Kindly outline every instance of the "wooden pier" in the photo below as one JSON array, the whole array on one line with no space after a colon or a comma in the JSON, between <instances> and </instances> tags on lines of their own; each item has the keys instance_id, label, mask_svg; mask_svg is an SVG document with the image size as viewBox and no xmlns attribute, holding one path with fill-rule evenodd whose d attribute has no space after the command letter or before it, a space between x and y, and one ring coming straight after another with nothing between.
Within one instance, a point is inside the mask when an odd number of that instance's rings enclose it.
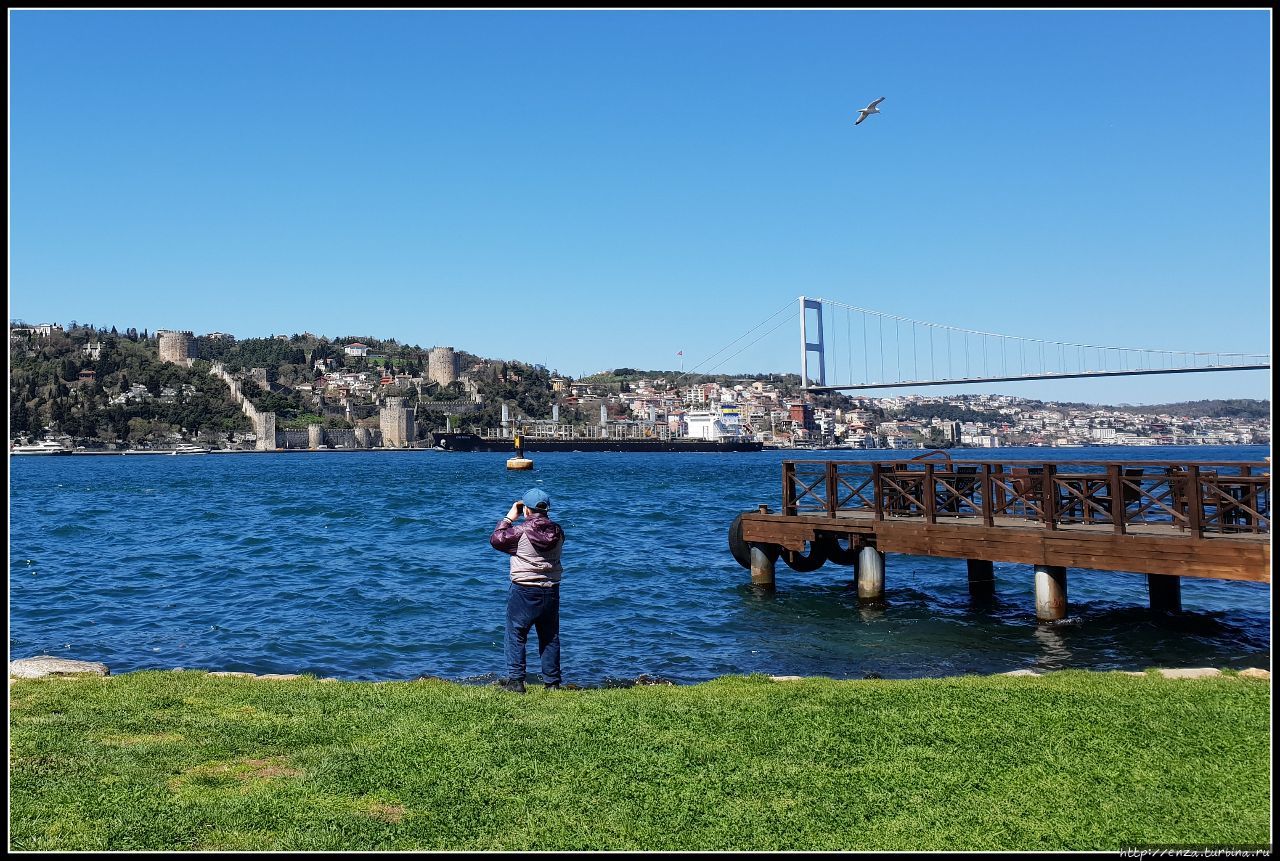
<instances>
[{"instance_id":1,"label":"wooden pier","mask_svg":"<svg viewBox=\"0 0 1280 861\"><path fill-rule=\"evenodd\" d=\"M885 552L967 559L970 588L976 593L993 588L992 562L1026 563L1035 567L1038 618L1051 621L1066 616L1066 568L1110 570L1147 574L1153 608L1180 609L1180 577L1204 577L1270 583L1270 462L1052 462L953 460L944 452L931 452L914 459L886 462L800 460L783 462L781 512L770 512L767 504L737 517L730 528L729 548L759 586L772 587L777 558L797 571L812 571L828 561L855 566L860 597L882 599Z\"/></svg>"}]
</instances>

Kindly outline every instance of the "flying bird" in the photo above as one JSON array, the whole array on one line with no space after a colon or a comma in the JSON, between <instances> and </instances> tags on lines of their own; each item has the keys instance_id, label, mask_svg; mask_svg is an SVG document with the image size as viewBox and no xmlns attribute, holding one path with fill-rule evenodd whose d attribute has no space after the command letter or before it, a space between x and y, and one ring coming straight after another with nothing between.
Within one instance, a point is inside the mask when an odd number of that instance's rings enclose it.
<instances>
[{"instance_id":1,"label":"flying bird","mask_svg":"<svg viewBox=\"0 0 1280 861\"><path fill-rule=\"evenodd\" d=\"M880 112L877 106L884 101L884 97L880 97L872 102L865 108L860 110L855 125L859 124L869 116Z\"/></svg>"}]
</instances>

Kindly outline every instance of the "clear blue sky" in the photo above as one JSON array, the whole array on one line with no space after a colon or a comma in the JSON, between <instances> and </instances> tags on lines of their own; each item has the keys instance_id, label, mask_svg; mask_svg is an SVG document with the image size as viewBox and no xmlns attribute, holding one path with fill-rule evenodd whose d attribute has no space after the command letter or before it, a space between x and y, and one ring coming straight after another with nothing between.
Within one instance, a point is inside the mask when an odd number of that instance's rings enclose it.
<instances>
[{"instance_id":1,"label":"clear blue sky","mask_svg":"<svg viewBox=\"0 0 1280 861\"><path fill-rule=\"evenodd\" d=\"M1023 336L1159 349L1270 352L1270 13L1266 11L361 12L26 11L10 12L10 317L29 321L231 332L241 338L307 331L327 336L368 335L542 364L575 375L621 366L695 367L802 293L943 324ZM1213 397L1269 397L1269 371L969 387L1033 397L1134 404ZM798 325L787 324L716 370L724 373L798 372ZM882 113L855 127L856 109L882 95Z\"/></svg>"}]
</instances>

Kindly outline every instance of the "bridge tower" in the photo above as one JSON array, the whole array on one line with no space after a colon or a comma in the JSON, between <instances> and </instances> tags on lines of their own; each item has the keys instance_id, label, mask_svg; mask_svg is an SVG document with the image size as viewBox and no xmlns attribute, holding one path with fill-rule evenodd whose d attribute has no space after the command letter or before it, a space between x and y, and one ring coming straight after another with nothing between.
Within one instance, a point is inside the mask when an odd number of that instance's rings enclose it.
<instances>
[{"instance_id":1,"label":"bridge tower","mask_svg":"<svg viewBox=\"0 0 1280 861\"><path fill-rule=\"evenodd\" d=\"M800 306L801 362L801 388L808 388L813 381L820 386L826 386L824 340L823 336L822 303L820 299L811 299L799 296ZM815 313L817 340L811 343L808 338L808 313L811 309ZM809 355L816 352L818 361L818 373L816 379L809 376Z\"/></svg>"}]
</instances>

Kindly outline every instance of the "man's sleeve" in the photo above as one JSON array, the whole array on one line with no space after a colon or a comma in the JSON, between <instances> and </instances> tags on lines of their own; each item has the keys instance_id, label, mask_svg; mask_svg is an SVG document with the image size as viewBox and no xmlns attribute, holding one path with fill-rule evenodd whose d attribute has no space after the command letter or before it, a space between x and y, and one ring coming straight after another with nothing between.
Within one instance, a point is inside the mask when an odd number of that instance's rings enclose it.
<instances>
[{"instance_id":1,"label":"man's sleeve","mask_svg":"<svg viewBox=\"0 0 1280 861\"><path fill-rule=\"evenodd\" d=\"M505 553L514 554L518 546L520 536L520 532L516 525L504 518L496 526L490 538L490 543L493 548Z\"/></svg>"}]
</instances>

